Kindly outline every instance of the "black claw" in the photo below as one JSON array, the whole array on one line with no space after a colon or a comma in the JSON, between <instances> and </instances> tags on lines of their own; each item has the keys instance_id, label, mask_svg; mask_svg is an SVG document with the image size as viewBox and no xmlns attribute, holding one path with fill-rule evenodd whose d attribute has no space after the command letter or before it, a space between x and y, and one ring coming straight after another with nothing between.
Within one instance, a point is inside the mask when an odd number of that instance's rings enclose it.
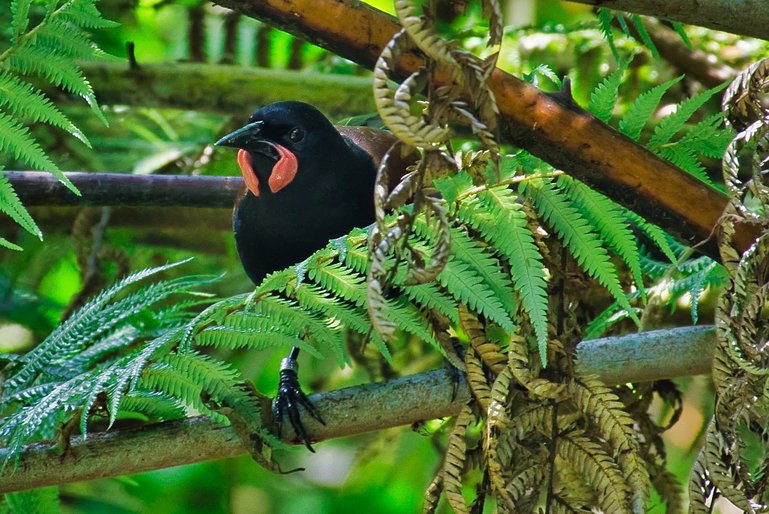
<instances>
[{"instance_id":1,"label":"black claw","mask_svg":"<svg viewBox=\"0 0 769 514\"><path fill-rule=\"evenodd\" d=\"M289 422L298 438L303 442L307 449L314 453L310 440L301 419L299 407L300 405L316 420L325 425L324 421L320 413L302 390L298 380L296 359L291 357L284 359L281 365L280 377L277 394L273 403L273 412L277 423L278 435L281 434L284 415L288 417Z\"/></svg>"}]
</instances>

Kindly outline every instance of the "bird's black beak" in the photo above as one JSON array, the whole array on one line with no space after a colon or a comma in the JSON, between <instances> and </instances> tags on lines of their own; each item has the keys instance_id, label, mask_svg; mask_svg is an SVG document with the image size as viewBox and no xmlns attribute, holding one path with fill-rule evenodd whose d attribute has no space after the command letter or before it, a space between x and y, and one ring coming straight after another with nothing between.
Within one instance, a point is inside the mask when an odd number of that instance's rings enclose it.
<instances>
[{"instance_id":1,"label":"bird's black beak","mask_svg":"<svg viewBox=\"0 0 769 514\"><path fill-rule=\"evenodd\" d=\"M214 144L217 146L221 146L237 148L248 148L254 146L254 144L264 141L262 134L262 129L263 121L255 121L240 128L223 137Z\"/></svg>"}]
</instances>

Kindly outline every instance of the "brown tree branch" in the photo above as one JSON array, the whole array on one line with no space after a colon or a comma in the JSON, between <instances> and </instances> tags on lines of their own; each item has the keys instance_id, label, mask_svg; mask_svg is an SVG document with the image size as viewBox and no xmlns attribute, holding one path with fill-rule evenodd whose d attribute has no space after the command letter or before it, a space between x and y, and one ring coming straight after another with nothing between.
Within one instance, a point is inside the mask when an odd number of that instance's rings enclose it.
<instances>
[{"instance_id":1,"label":"brown tree branch","mask_svg":"<svg viewBox=\"0 0 769 514\"><path fill-rule=\"evenodd\" d=\"M525 149L585 182L666 229L682 240L695 244L707 241L700 249L712 256L718 256L711 232L727 203L726 197L602 123L567 98L543 93L534 87L498 69L492 74L489 84L496 97L502 118L503 135L512 143ZM215 0L219 4L276 26L369 68L373 67L382 49L400 27L394 18L365 4L352 0ZM407 76L424 64L423 58L414 52L401 56L394 70L401 76ZM754 227L740 227L736 240L737 247L745 250L758 235ZM438 76L437 83L450 84L449 78Z\"/></svg>"},{"instance_id":2,"label":"brown tree branch","mask_svg":"<svg viewBox=\"0 0 769 514\"><path fill-rule=\"evenodd\" d=\"M103 478L239 455L246 451L231 429L204 418L193 418L135 429L88 435L88 439L74 438L69 454L61 457L52 443L33 444L25 449L15 473L8 467L0 477L0 493L71 482ZM462 379L454 396L452 374L444 369L380 383L368 384L312 395L311 400L320 410L327 424L322 425L308 416L304 420L310 436L316 441L408 424L457 414L470 397L467 385ZM714 331L710 325L653 331L639 334L581 342L577 349L577 366L581 373L597 375L609 384L642 381L709 373L714 343ZM287 442L298 444L291 432L284 437ZM0 449L0 463L7 458L7 451Z\"/></svg>"},{"instance_id":3,"label":"brown tree branch","mask_svg":"<svg viewBox=\"0 0 769 514\"><path fill-rule=\"evenodd\" d=\"M569 0L569 1L586 4L639 14L648 15L680 22L762 39L769 39L769 3L764 0L742 0L738 2L731 0Z\"/></svg>"}]
</instances>

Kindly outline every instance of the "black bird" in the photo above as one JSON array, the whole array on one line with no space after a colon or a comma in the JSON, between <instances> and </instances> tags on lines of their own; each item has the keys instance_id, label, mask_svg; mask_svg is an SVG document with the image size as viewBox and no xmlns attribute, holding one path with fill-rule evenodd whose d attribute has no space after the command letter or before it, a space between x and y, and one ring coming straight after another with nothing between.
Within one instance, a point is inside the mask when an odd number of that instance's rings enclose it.
<instances>
[{"instance_id":1,"label":"black bird","mask_svg":"<svg viewBox=\"0 0 769 514\"><path fill-rule=\"evenodd\" d=\"M373 194L376 171L384 154L395 140L389 133L363 127L336 127L315 108L308 104L294 101L284 101L265 106L253 113L246 125L219 140L215 145L239 148L237 161L244 178L247 190L236 206L233 216L233 228L238 254L248 276L258 285L267 274L302 261L327 244L329 240L340 237L356 227L365 227L374 221ZM278 391L273 407L279 427L285 413L300 439L312 450L298 412L301 403L315 419L324 421L301 390L296 376L298 348L293 348L290 356L282 361ZM399 160L392 168L400 172L390 174L392 180L398 180L409 160Z\"/></svg>"}]
</instances>

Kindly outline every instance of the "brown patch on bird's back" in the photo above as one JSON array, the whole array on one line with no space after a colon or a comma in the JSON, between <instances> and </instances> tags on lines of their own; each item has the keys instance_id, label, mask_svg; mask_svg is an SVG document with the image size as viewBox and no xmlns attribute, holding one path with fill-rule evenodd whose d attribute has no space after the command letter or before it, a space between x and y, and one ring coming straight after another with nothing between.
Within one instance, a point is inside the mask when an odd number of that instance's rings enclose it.
<instances>
[{"instance_id":1,"label":"brown patch on bird's back","mask_svg":"<svg viewBox=\"0 0 769 514\"><path fill-rule=\"evenodd\" d=\"M388 132L367 127L343 126L336 126L339 133L367 152L371 156L377 170L384 155L398 139ZM418 156L416 150L411 150L405 156L398 152L390 157L388 169L388 184L391 190L397 185L406 172L406 168L417 161Z\"/></svg>"}]
</instances>

